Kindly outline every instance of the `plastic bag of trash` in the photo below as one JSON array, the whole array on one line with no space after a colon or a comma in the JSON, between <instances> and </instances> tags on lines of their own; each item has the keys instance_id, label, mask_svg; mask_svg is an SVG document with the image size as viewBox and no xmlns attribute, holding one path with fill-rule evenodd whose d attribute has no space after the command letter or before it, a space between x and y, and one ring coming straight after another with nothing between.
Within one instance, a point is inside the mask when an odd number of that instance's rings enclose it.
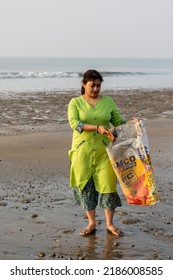
<instances>
[{"instance_id":1,"label":"plastic bag of trash","mask_svg":"<svg viewBox=\"0 0 173 280\"><path fill-rule=\"evenodd\" d=\"M160 200L160 197L156 190L156 186L155 182L154 173L151 161L149 144L147 135L145 127L143 121L139 120L134 122L129 122L123 125L116 127L117 138L116 142L111 142L106 148L108 154L113 168L115 172L123 192L129 204L140 205L153 205Z\"/></svg>"}]
</instances>

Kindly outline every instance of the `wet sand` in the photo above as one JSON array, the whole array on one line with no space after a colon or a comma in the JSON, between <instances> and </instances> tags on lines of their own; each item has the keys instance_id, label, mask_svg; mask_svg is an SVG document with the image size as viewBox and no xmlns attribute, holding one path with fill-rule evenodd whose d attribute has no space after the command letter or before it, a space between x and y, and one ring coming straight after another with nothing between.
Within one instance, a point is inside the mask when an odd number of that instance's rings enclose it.
<instances>
[{"instance_id":1,"label":"wet sand","mask_svg":"<svg viewBox=\"0 0 173 280\"><path fill-rule=\"evenodd\" d=\"M83 210L74 204L71 191L69 187L69 160L67 154L71 144L71 138L72 132L68 125L67 118L67 106L71 97L79 94L75 92L69 92L60 95L55 92L49 93L41 93L17 95L10 95L6 98L0 95L1 124L0 135L0 218L1 222L0 233L0 259L26 259L30 260L35 259L117 259L173 259L172 243L173 239L173 205L172 201L173 189L173 90L153 91L122 91L114 93L108 92L116 101L124 117L128 119L134 117L142 118L146 126L151 150L151 156L155 173L157 187L162 201L154 206L141 207L128 205L118 185L118 190L124 206L117 208L114 219L115 223L124 233L124 237L116 238L106 232L104 216L102 210L98 208L97 215L97 230L94 235L86 237L80 237L79 232L87 223Z\"/></svg>"}]
</instances>

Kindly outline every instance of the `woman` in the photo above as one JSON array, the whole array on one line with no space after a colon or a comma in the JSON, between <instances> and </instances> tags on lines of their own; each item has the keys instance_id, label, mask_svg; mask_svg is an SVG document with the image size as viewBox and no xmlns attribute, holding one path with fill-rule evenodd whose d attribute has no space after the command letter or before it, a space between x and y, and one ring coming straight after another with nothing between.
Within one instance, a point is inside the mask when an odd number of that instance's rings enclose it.
<instances>
[{"instance_id":1,"label":"woman","mask_svg":"<svg viewBox=\"0 0 173 280\"><path fill-rule=\"evenodd\" d=\"M121 206L121 201L116 189L116 177L111 165L105 148L105 144L108 144L112 135L110 131L110 122L114 127L126 122L121 116L115 103L110 97L101 95L100 92L103 79L99 72L95 70L89 70L84 73L82 83L81 96L73 98L69 101L68 112L69 123L73 131L72 146L69 155L71 164L70 167L70 185L74 191L75 200L82 205L88 218L88 225L79 234L83 236L86 236L95 232L96 228L96 209L97 205L104 209L107 231L113 235L118 236L122 235L122 233L113 223L114 210L117 206Z\"/></svg>"}]
</instances>

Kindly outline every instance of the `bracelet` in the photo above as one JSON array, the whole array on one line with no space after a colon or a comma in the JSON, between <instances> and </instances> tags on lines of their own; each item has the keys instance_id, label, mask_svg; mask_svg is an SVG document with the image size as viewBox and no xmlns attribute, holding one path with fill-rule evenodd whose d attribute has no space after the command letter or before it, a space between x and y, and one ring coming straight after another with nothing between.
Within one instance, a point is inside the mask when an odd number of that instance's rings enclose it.
<instances>
[{"instance_id":1,"label":"bracelet","mask_svg":"<svg viewBox=\"0 0 173 280\"><path fill-rule=\"evenodd\" d=\"M99 130L99 125L97 125L97 133L99 133L98 128Z\"/></svg>"}]
</instances>

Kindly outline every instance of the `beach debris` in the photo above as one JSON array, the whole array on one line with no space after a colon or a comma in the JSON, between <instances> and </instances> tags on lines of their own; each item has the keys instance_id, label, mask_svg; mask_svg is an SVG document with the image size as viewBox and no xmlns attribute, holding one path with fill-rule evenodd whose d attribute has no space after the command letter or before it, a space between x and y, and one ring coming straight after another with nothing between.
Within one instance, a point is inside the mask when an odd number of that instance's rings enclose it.
<instances>
[{"instance_id":1,"label":"beach debris","mask_svg":"<svg viewBox=\"0 0 173 280\"><path fill-rule=\"evenodd\" d=\"M8 202L3 201L1 203L0 201L0 206L6 207L7 203Z\"/></svg>"},{"instance_id":2,"label":"beach debris","mask_svg":"<svg viewBox=\"0 0 173 280\"><path fill-rule=\"evenodd\" d=\"M50 255L50 257L56 257L56 253L54 252L53 251Z\"/></svg>"},{"instance_id":3,"label":"beach debris","mask_svg":"<svg viewBox=\"0 0 173 280\"><path fill-rule=\"evenodd\" d=\"M63 259L64 257L64 255L60 254L56 257L59 258Z\"/></svg>"},{"instance_id":4,"label":"beach debris","mask_svg":"<svg viewBox=\"0 0 173 280\"><path fill-rule=\"evenodd\" d=\"M103 222L100 220L95 221L97 222L97 225L99 225Z\"/></svg>"},{"instance_id":5,"label":"beach debris","mask_svg":"<svg viewBox=\"0 0 173 280\"><path fill-rule=\"evenodd\" d=\"M153 258L156 259L158 258L158 255L155 251L153 254Z\"/></svg>"},{"instance_id":6,"label":"beach debris","mask_svg":"<svg viewBox=\"0 0 173 280\"><path fill-rule=\"evenodd\" d=\"M119 259L121 259L123 256L122 252L115 252L114 256Z\"/></svg>"},{"instance_id":7,"label":"beach debris","mask_svg":"<svg viewBox=\"0 0 173 280\"><path fill-rule=\"evenodd\" d=\"M23 210L27 211L25 210L28 210L28 208L29 207L25 206L24 205Z\"/></svg>"},{"instance_id":8,"label":"beach debris","mask_svg":"<svg viewBox=\"0 0 173 280\"><path fill-rule=\"evenodd\" d=\"M79 255L78 260L85 260L85 257L84 256L80 256Z\"/></svg>"},{"instance_id":9,"label":"beach debris","mask_svg":"<svg viewBox=\"0 0 173 280\"><path fill-rule=\"evenodd\" d=\"M37 120L41 121L49 118L47 116L43 116L41 117L32 117L33 120Z\"/></svg>"},{"instance_id":10,"label":"beach debris","mask_svg":"<svg viewBox=\"0 0 173 280\"><path fill-rule=\"evenodd\" d=\"M22 197L21 199L21 203L26 203L26 204L31 202L31 199L27 197Z\"/></svg>"},{"instance_id":11,"label":"beach debris","mask_svg":"<svg viewBox=\"0 0 173 280\"><path fill-rule=\"evenodd\" d=\"M116 247L118 247L120 245L119 242L115 242L112 244Z\"/></svg>"},{"instance_id":12,"label":"beach debris","mask_svg":"<svg viewBox=\"0 0 173 280\"><path fill-rule=\"evenodd\" d=\"M31 217L34 218L38 217L38 215L36 214L32 214Z\"/></svg>"},{"instance_id":13,"label":"beach debris","mask_svg":"<svg viewBox=\"0 0 173 280\"><path fill-rule=\"evenodd\" d=\"M140 220L138 219L126 219L122 220L122 223L125 224L134 224L140 222Z\"/></svg>"},{"instance_id":14,"label":"beach debris","mask_svg":"<svg viewBox=\"0 0 173 280\"><path fill-rule=\"evenodd\" d=\"M114 212L122 216L128 215L129 214L125 211L116 211Z\"/></svg>"},{"instance_id":15,"label":"beach debris","mask_svg":"<svg viewBox=\"0 0 173 280\"><path fill-rule=\"evenodd\" d=\"M38 257L45 257L46 255L44 252L40 251L38 251L37 254Z\"/></svg>"},{"instance_id":16,"label":"beach debris","mask_svg":"<svg viewBox=\"0 0 173 280\"><path fill-rule=\"evenodd\" d=\"M64 234L72 233L76 230L74 229L69 229L71 228L67 229L63 229L61 232Z\"/></svg>"}]
</instances>

